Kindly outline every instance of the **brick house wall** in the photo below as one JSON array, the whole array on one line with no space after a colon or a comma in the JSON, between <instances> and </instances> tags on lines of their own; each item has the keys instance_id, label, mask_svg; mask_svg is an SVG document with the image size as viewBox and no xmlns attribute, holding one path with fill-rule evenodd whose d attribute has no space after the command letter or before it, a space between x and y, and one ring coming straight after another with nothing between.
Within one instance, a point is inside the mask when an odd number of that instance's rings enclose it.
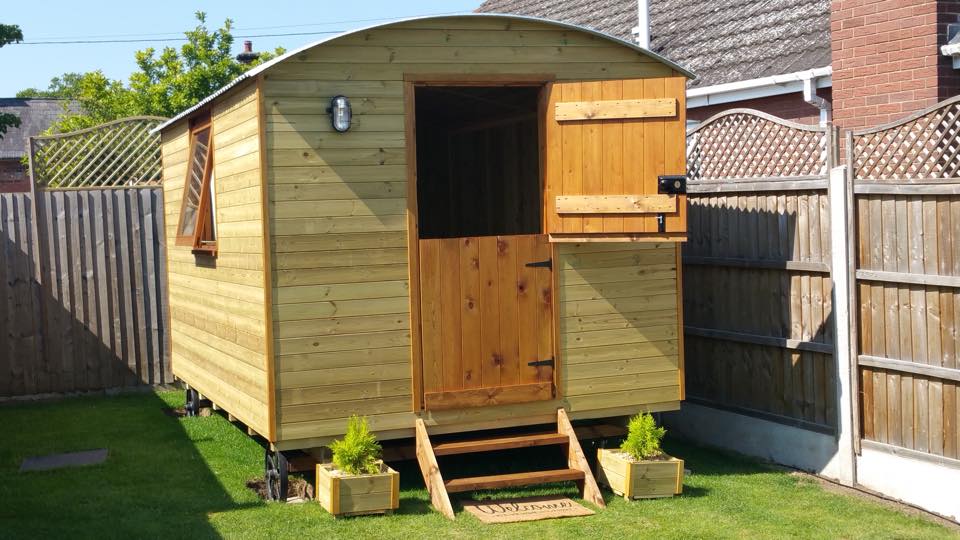
<instances>
[{"instance_id":1,"label":"brick house wall","mask_svg":"<svg viewBox=\"0 0 960 540\"><path fill-rule=\"evenodd\" d=\"M803 100L802 93L792 93L767 97L687 109L687 120L702 121L718 113L734 108L746 108L755 109L785 119L804 124L819 125L820 119L819 110ZM819 96L831 101L832 93L832 88L820 88L817 92Z\"/></svg>"},{"instance_id":2,"label":"brick house wall","mask_svg":"<svg viewBox=\"0 0 960 540\"><path fill-rule=\"evenodd\" d=\"M950 58L941 55L938 47L946 43L946 24L960 20L960 0L833 0L831 14L832 65L834 122L843 129L853 129L877 125L893 121L954 95L960 91L960 73L952 67Z\"/></svg>"},{"instance_id":3,"label":"brick house wall","mask_svg":"<svg viewBox=\"0 0 960 540\"><path fill-rule=\"evenodd\" d=\"M19 159L0 159L0 193L19 192L30 190L28 172L25 166L22 165Z\"/></svg>"}]
</instances>

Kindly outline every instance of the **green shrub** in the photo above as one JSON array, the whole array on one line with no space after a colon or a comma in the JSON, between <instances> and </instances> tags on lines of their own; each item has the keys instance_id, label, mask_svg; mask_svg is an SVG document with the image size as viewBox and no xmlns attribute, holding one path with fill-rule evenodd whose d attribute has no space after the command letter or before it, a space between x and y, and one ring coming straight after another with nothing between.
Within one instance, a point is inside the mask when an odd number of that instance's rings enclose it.
<instances>
[{"instance_id":1,"label":"green shrub","mask_svg":"<svg viewBox=\"0 0 960 540\"><path fill-rule=\"evenodd\" d=\"M648 459L662 454L660 443L666 432L664 428L656 426L653 416L648 413L640 413L629 420L627 437L620 449L636 460Z\"/></svg>"},{"instance_id":2,"label":"green shrub","mask_svg":"<svg viewBox=\"0 0 960 540\"><path fill-rule=\"evenodd\" d=\"M375 474L381 472L377 462L380 458L382 449L373 433L369 430L367 418L354 415L349 419L346 433L343 439L333 441L330 445L334 465L340 470L348 474Z\"/></svg>"}]
</instances>

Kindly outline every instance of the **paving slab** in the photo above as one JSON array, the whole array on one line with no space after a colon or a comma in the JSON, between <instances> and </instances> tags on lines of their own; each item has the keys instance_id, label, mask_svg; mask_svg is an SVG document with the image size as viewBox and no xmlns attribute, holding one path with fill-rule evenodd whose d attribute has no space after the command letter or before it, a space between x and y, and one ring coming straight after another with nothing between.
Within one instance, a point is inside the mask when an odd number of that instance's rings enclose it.
<instances>
[{"instance_id":1,"label":"paving slab","mask_svg":"<svg viewBox=\"0 0 960 540\"><path fill-rule=\"evenodd\" d=\"M98 464L104 462L108 455L108 450L104 448L93 450L49 455L45 456L29 457L23 460L20 468L20 472L49 470Z\"/></svg>"}]
</instances>

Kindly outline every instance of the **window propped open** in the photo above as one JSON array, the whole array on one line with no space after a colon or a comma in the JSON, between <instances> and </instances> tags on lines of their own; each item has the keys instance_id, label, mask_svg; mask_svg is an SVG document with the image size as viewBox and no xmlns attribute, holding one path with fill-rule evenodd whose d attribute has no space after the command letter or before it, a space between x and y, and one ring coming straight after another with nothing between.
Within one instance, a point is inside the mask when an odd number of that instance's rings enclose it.
<instances>
[{"instance_id":1,"label":"window propped open","mask_svg":"<svg viewBox=\"0 0 960 540\"><path fill-rule=\"evenodd\" d=\"M177 245L189 246L197 253L216 254L216 234L213 168L213 149L210 118L207 116L194 121L191 125L187 175L185 183L177 236Z\"/></svg>"}]
</instances>

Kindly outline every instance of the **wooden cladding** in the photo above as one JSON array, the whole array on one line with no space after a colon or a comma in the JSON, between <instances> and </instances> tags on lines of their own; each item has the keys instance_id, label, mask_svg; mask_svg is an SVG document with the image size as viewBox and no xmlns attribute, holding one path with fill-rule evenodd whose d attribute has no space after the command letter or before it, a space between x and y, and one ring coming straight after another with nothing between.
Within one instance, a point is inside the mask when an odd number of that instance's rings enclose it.
<instances>
[{"instance_id":1,"label":"wooden cladding","mask_svg":"<svg viewBox=\"0 0 960 540\"><path fill-rule=\"evenodd\" d=\"M604 235L604 241L684 240L686 231L686 195L673 197L674 208L646 212L637 208L635 201L643 208L650 208L646 203L663 200L646 198L658 196L658 175L685 174L685 77L677 76L659 78L592 81L555 82L547 85L542 106L545 117L544 144L544 184L543 211L544 229L554 242L571 236L580 239L594 235ZM659 117L601 117L599 113L588 119L570 122L569 111L588 103L634 103L639 102L674 102L675 114Z\"/></svg>"},{"instance_id":2,"label":"wooden cladding","mask_svg":"<svg viewBox=\"0 0 960 540\"><path fill-rule=\"evenodd\" d=\"M424 404L427 409L455 408L545 400L553 397L553 364L531 365L530 363L553 358L553 277L551 269L543 263L552 260L550 247L544 235L521 235L420 240L420 299L422 315L423 371Z\"/></svg>"},{"instance_id":3,"label":"wooden cladding","mask_svg":"<svg viewBox=\"0 0 960 540\"><path fill-rule=\"evenodd\" d=\"M677 115L677 100L673 98L653 99L608 100L596 101L566 102L558 102L555 107L555 117L558 122L585 120L604 120L673 117Z\"/></svg>"},{"instance_id":4,"label":"wooden cladding","mask_svg":"<svg viewBox=\"0 0 960 540\"><path fill-rule=\"evenodd\" d=\"M671 213L677 210L677 201L675 196L663 195L602 195L600 196L556 196L556 210L558 214L611 214L634 213Z\"/></svg>"}]
</instances>

